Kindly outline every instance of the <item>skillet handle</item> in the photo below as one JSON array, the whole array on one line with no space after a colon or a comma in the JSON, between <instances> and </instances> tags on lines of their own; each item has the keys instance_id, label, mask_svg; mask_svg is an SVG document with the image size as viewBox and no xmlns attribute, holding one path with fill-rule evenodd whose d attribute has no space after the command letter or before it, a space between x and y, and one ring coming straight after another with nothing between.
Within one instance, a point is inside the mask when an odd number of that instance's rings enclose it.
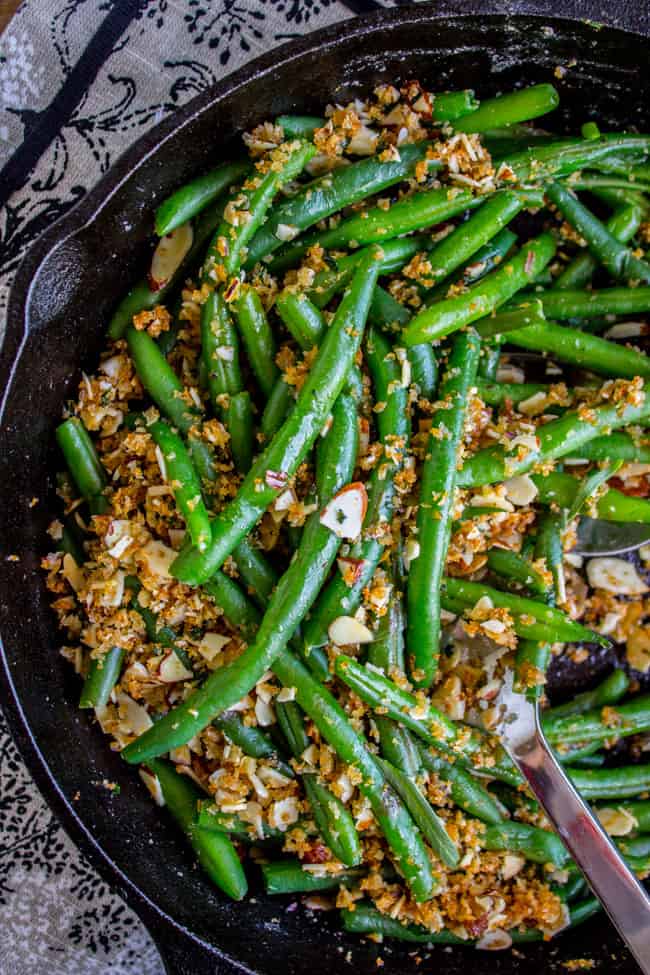
<instances>
[{"instance_id":1,"label":"skillet handle","mask_svg":"<svg viewBox=\"0 0 650 975\"><path fill-rule=\"evenodd\" d=\"M149 931L160 953L166 975L241 975L241 968L232 964L229 960L217 954L215 950L189 936L181 929L159 922L156 926L150 925Z\"/></svg>"}]
</instances>

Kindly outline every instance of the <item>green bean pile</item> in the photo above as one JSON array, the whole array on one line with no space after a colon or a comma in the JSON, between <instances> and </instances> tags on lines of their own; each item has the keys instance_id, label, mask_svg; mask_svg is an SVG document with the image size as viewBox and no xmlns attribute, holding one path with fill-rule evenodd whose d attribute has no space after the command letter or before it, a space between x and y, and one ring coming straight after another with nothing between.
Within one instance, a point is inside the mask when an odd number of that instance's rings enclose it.
<instances>
[{"instance_id":1,"label":"green bean pile","mask_svg":"<svg viewBox=\"0 0 650 975\"><path fill-rule=\"evenodd\" d=\"M650 358L641 350L650 304L649 230L650 135L602 133L589 121L579 137L559 137L531 122L558 107L557 90L546 83L481 101L470 91L433 94L413 84L380 86L364 101L328 107L324 117L284 115L244 135L247 152L180 187L154 209L156 244L148 272L116 306L98 369L85 377L56 434L67 468L57 481L64 512L49 528L58 548L43 560L65 642L63 652L84 679L80 702L179 825L210 881L236 901L247 894L247 874L259 867L267 894L304 894L307 907L339 907L345 931L416 942L496 948L545 938L592 915L599 906L496 738L495 698L505 681L542 704L546 736L638 875L650 872L650 765L640 761L650 729L650 697L640 692L639 676L650 669L650 546L634 558L581 559L572 552L581 516L650 524ZM594 643L618 660L596 685L559 704L545 694L548 668L558 656L579 668Z\"/></svg>"}]
</instances>

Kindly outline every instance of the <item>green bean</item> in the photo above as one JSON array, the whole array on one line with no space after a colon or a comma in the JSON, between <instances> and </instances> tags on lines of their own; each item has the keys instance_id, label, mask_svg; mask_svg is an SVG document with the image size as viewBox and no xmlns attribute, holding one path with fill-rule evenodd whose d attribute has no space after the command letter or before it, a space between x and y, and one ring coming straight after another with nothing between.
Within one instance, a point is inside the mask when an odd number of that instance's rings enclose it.
<instances>
[{"instance_id":1,"label":"green bean","mask_svg":"<svg viewBox=\"0 0 650 975\"><path fill-rule=\"evenodd\" d=\"M386 782L364 739L354 730L347 716L334 696L308 672L304 665L285 651L278 657L273 666L274 671L285 687L295 687L297 701L344 763L354 766L359 775L359 790L368 800L379 827L387 841L397 865L417 901L427 901L437 887L426 848L403 803Z\"/></svg>"},{"instance_id":2,"label":"green bean","mask_svg":"<svg viewBox=\"0 0 650 975\"><path fill-rule=\"evenodd\" d=\"M387 334L400 330L400 326L406 323L411 317L409 310L401 304L388 292L377 285L370 308L368 322ZM437 378L437 364L432 347L427 343L422 343L406 351L411 370L411 383L416 386L420 396L428 399L432 397L435 390Z\"/></svg>"},{"instance_id":3,"label":"green bean","mask_svg":"<svg viewBox=\"0 0 650 975\"><path fill-rule=\"evenodd\" d=\"M432 118L435 122L453 122L477 110L480 104L472 90L466 90L438 93L434 95L433 103Z\"/></svg>"},{"instance_id":4,"label":"green bean","mask_svg":"<svg viewBox=\"0 0 650 975\"><path fill-rule=\"evenodd\" d=\"M626 433L616 432L603 437L594 439L580 448L580 458L595 461L621 461L641 463L650 463L650 440L647 436L640 440Z\"/></svg>"},{"instance_id":5,"label":"green bean","mask_svg":"<svg viewBox=\"0 0 650 975\"><path fill-rule=\"evenodd\" d=\"M113 689L119 678L125 656L125 651L118 647L114 647L99 656L91 658L89 670L85 678L78 706L83 709L91 708L95 709L105 707L109 700Z\"/></svg>"},{"instance_id":6,"label":"green bean","mask_svg":"<svg viewBox=\"0 0 650 975\"><path fill-rule=\"evenodd\" d=\"M448 186L418 192L395 203L387 209L382 206L376 206L342 220L337 226L325 231L316 231L303 237L299 241L285 245L278 253L270 264L270 270L275 274L297 264L309 248L316 245L326 248L358 247L372 243L377 243L436 224L478 206L482 201L468 190L460 190L455 194L450 194Z\"/></svg>"},{"instance_id":7,"label":"green bean","mask_svg":"<svg viewBox=\"0 0 650 975\"><path fill-rule=\"evenodd\" d=\"M261 615L255 605L242 591L235 581L223 572L219 571L202 586L204 592L213 598L216 604L221 607L227 619L241 630L243 636L249 643L253 640L259 626Z\"/></svg>"},{"instance_id":8,"label":"green bean","mask_svg":"<svg viewBox=\"0 0 650 975\"><path fill-rule=\"evenodd\" d=\"M255 826L243 820L236 814L225 814L213 803L206 799L198 801L198 811L196 819L196 825L205 831L211 831L228 834L232 838L248 843L269 842L282 842L292 829L301 828L300 820L285 832L270 826L262 820L259 824Z\"/></svg>"},{"instance_id":9,"label":"green bean","mask_svg":"<svg viewBox=\"0 0 650 975\"><path fill-rule=\"evenodd\" d=\"M253 409L250 395L246 390L229 396L225 416L225 423L230 436L230 447L235 469L239 473L246 474L252 465L254 444Z\"/></svg>"},{"instance_id":10,"label":"green bean","mask_svg":"<svg viewBox=\"0 0 650 975\"><path fill-rule=\"evenodd\" d=\"M251 164L247 161L243 160L220 166L184 185L169 196L158 206L155 216L155 231L161 237L168 234L203 210L231 185L244 176Z\"/></svg>"},{"instance_id":11,"label":"green bean","mask_svg":"<svg viewBox=\"0 0 650 975\"><path fill-rule=\"evenodd\" d=\"M608 705L605 713L598 707L580 714L572 714L564 717L544 716L541 721L545 734L551 744L586 744L596 742L603 743L615 736L618 739L650 730L650 695L642 695L634 698L626 704Z\"/></svg>"},{"instance_id":12,"label":"green bean","mask_svg":"<svg viewBox=\"0 0 650 975\"><path fill-rule=\"evenodd\" d=\"M650 379L650 359L639 351L579 330L565 327L551 321L547 321L542 325L533 325L522 329L509 332L507 338L510 343L529 350L540 351L569 363L602 375L629 378L640 376ZM568 292L557 292L561 295L570 294ZM632 293L638 289L625 289Z\"/></svg>"},{"instance_id":13,"label":"green bean","mask_svg":"<svg viewBox=\"0 0 650 975\"><path fill-rule=\"evenodd\" d=\"M427 770L434 773L443 781L449 784L450 790L450 796L455 805L472 816L486 823L499 823L504 819L498 805L484 786L456 762L449 762L438 756L434 756L420 741L417 746L422 763Z\"/></svg>"},{"instance_id":14,"label":"green bean","mask_svg":"<svg viewBox=\"0 0 650 975\"><path fill-rule=\"evenodd\" d=\"M427 253L427 259L432 266L431 276L435 282L439 282L469 260L514 218L524 208L525 200L522 195L505 189L483 202L477 211L466 221L460 224Z\"/></svg>"},{"instance_id":15,"label":"green bean","mask_svg":"<svg viewBox=\"0 0 650 975\"><path fill-rule=\"evenodd\" d=\"M480 382L487 394L492 390L492 396L499 400L503 394L500 392L502 384L496 384L496 380L500 363L501 355L500 345L482 345L481 352L477 373L477 383ZM490 404L489 400L482 397L486 403ZM497 403L491 405L499 405L498 401Z\"/></svg>"},{"instance_id":16,"label":"green bean","mask_svg":"<svg viewBox=\"0 0 650 975\"><path fill-rule=\"evenodd\" d=\"M271 254L283 243L276 233L281 224L303 231L343 208L381 191L409 177L418 162L425 160L429 144L419 143L400 147L400 161L382 161L377 157L368 158L336 170L308 184L290 198L273 207L264 224L256 233L248 248L246 267L251 268L259 261ZM439 164L427 161L429 170L439 168Z\"/></svg>"},{"instance_id":17,"label":"green bean","mask_svg":"<svg viewBox=\"0 0 650 975\"><path fill-rule=\"evenodd\" d=\"M267 401L260 423L260 431L264 437L265 441L270 441L281 428L287 417L295 405L294 393L292 387L287 384L281 375L277 381Z\"/></svg>"},{"instance_id":18,"label":"green bean","mask_svg":"<svg viewBox=\"0 0 650 975\"><path fill-rule=\"evenodd\" d=\"M481 338L487 338L496 337L495 341L498 342L500 337L512 331L524 328L533 325L545 325L546 321L541 302L532 300L516 308L495 313L477 322L476 329Z\"/></svg>"},{"instance_id":19,"label":"green bean","mask_svg":"<svg viewBox=\"0 0 650 975\"><path fill-rule=\"evenodd\" d=\"M632 287L615 287L589 291L572 290L539 292L536 296L541 302L544 312L548 319L582 318L587 319L611 314L624 315L646 312L650 311L650 287L646 286Z\"/></svg>"},{"instance_id":20,"label":"green bean","mask_svg":"<svg viewBox=\"0 0 650 975\"><path fill-rule=\"evenodd\" d=\"M435 853L448 867L453 868L457 867L460 859L457 848L447 833L444 823L433 809L414 781L403 772L383 759L378 759L380 767L389 783L401 797L416 824Z\"/></svg>"},{"instance_id":21,"label":"green bean","mask_svg":"<svg viewBox=\"0 0 650 975\"><path fill-rule=\"evenodd\" d=\"M561 290L582 288L589 284L598 266L598 259L586 250L576 256L556 279L553 285L555 289ZM605 225L608 231L621 243L627 243L636 233L644 217L645 209L641 204L634 203L620 208L612 215Z\"/></svg>"},{"instance_id":22,"label":"green bean","mask_svg":"<svg viewBox=\"0 0 650 975\"><path fill-rule=\"evenodd\" d=\"M362 852L358 835L353 817L342 802L318 779L315 773L303 773L302 783L320 834L333 854L346 866L353 866L361 862ZM299 761L310 743L304 727L303 713L295 701L283 702L275 702L276 716L293 756Z\"/></svg>"},{"instance_id":23,"label":"green bean","mask_svg":"<svg viewBox=\"0 0 650 975\"><path fill-rule=\"evenodd\" d=\"M529 860L542 864L550 863L559 868L565 865L569 858L568 853L558 836L546 830L526 824L509 821L488 826L485 830L482 840L485 849L492 851L505 851L521 853Z\"/></svg>"},{"instance_id":24,"label":"green bean","mask_svg":"<svg viewBox=\"0 0 650 975\"><path fill-rule=\"evenodd\" d=\"M165 296L166 289L153 290L146 279L137 282L127 293L115 309L110 320L107 332L109 338L115 340L121 338L126 330L131 324L134 316L144 310L149 310L161 303Z\"/></svg>"},{"instance_id":25,"label":"green bean","mask_svg":"<svg viewBox=\"0 0 650 975\"><path fill-rule=\"evenodd\" d=\"M304 726L304 717L303 713L295 701L279 701L275 699L275 708L277 721L292 754L295 758L300 759L311 743Z\"/></svg>"},{"instance_id":26,"label":"green bean","mask_svg":"<svg viewBox=\"0 0 650 975\"><path fill-rule=\"evenodd\" d=\"M530 241L505 264L468 289L466 293L440 301L426 307L412 318L403 333L404 344L408 346L440 338L475 321L488 315L534 279L552 258L555 252L555 243L552 235L546 233Z\"/></svg>"},{"instance_id":27,"label":"green bean","mask_svg":"<svg viewBox=\"0 0 650 975\"><path fill-rule=\"evenodd\" d=\"M490 570L505 579L519 583L531 592L539 596L546 596L549 588L547 580L529 561L517 553L506 549L496 547L488 550L487 555L487 565Z\"/></svg>"},{"instance_id":28,"label":"green bean","mask_svg":"<svg viewBox=\"0 0 650 975\"><path fill-rule=\"evenodd\" d=\"M476 378L480 347L475 331L469 330L455 337L437 396L441 404L431 417L432 424L422 472L417 521L417 532L420 551L410 567L408 583L407 641L411 676L418 686L429 686L436 675L440 645L440 581L444 571L451 532L451 514L454 503L457 472L462 444L470 390Z\"/></svg>"},{"instance_id":29,"label":"green bean","mask_svg":"<svg viewBox=\"0 0 650 975\"><path fill-rule=\"evenodd\" d=\"M260 297L254 288L244 284L235 305L235 311L238 328L244 342L249 363L264 397L268 398L279 376L279 370L275 363L275 342Z\"/></svg>"},{"instance_id":30,"label":"green bean","mask_svg":"<svg viewBox=\"0 0 650 975\"><path fill-rule=\"evenodd\" d=\"M392 681L377 671L361 665L343 653L336 658L335 674L368 704L407 727L426 742L462 763L472 762L476 768L480 768L487 774L500 776L500 766L505 770L508 780L519 781L518 775L498 745L494 745L485 735L476 730L455 723L430 703L424 704L412 694L402 690Z\"/></svg>"},{"instance_id":31,"label":"green bean","mask_svg":"<svg viewBox=\"0 0 650 975\"><path fill-rule=\"evenodd\" d=\"M361 863L363 855L360 841L353 817L341 800L336 796L312 773L307 773L302 776L303 786L320 834L334 856L346 866L351 867Z\"/></svg>"},{"instance_id":32,"label":"green bean","mask_svg":"<svg viewBox=\"0 0 650 975\"><path fill-rule=\"evenodd\" d=\"M193 782L186 776L178 774L172 765L164 761L153 759L147 763L147 768L158 780L166 806L185 834L196 854L200 864L212 881L233 900L241 900L247 892L247 881L235 848L226 834L215 831L202 830L196 823L197 802L202 794Z\"/></svg>"},{"instance_id":33,"label":"green bean","mask_svg":"<svg viewBox=\"0 0 650 975\"><path fill-rule=\"evenodd\" d=\"M371 255L358 268L349 291L344 296L299 396L295 408L264 452L258 456L235 497L214 519L212 525L212 542L205 553L193 548L179 556L172 565L171 572L179 580L195 586L204 582L216 571L240 540L250 530L298 467L317 438L343 386L361 341L366 317L377 275L377 264Z\"/></svg>"},{"instance_id":34,"label":"green bean","mask_svg":"<svg viewBox=\"0 0 650 975\"><path fill-rule=\"evenodd\" d=\"M515 630L525 637L553 642L596 642L604 646L609 646L609 641L593 631L572 620L559 610L536 601L510 593L504 593L478 582L447 577L442 580L443 608L448 604L474 606L481 598L488 597L496 608L507 608L515 618ZM526 621L520 627L521 617Z\"/></svg>"},{"instance_id":35,"label":"green bean","mask_svg":"<svg viewBox=\"0 0 650 975\"><path fill-rule=\"evenodd\" d=\"M549 387L545 385L536 383L507 383L493 382L481 379L477 380L477 389L479 397L489 406L503 406L508 400L515 406L539 393L547 394Z\"/></svg>"},{"instance_id":36,"label":"green bean","mask_svg":"<svg viewBox=\"0 0 650 975\"><path fill-rule=\"evenodd\" d=\"M403 672L405 667L404 650L404 621L401 594L398 590L401 580L394 578L392 595L386 614L380 618L375 637L368 650L368 661L372 666L380 668L389 673L395 670ZM421 763L415 743L407 730L389 718L377 713L374 718L379 736L381 751L384 758L401 771L413 778L420 772Z\"/></svg>"},{"instance_id":37,"label":"green bean","mask_svg":"<svg viewBox=\"0 0 650 975\"><path fill-rule=\"evenodd\" d=\"M183 435L187 435L192 426L200 420L200 413L194 405L190 405L190 399L185 392L182 384L154 341L145 331L138 331L130 327L125 334L130 354L135 366L136 371L144 387L156 405Z\"/></svg>"},{"instance_id":38,"label":"green bean","mask_svg":"<svg viewBox=\"0 0 650 975\"><path fill-rule=\"evenodd\" d=\"M616 238L600 220L585 207L571 191L554 181L546 187L546 195L559 209L568 221L586 241L591 252L612 276L617 279L639 282L650 285L650 265L636 257L629 249Z\"/></svg>"},{"instance_id":39,"label":"green bean","mask_svg":"<svg viewBox=\"0 0 650 975\"><path fill-rule=\"evenodd\" d=\"M610 487L597 501L597 517L613 521L650 523L650 502L645 499L626 495ZM557 472L546 475L530 475L539 492L537 499L541 504L552 505L561 508L570 508L580 488L580 481L570 475Z\"/></svg>"},{"instance_id":40,"label":"green bean","mask_svg":"<svg viewBox=\"0 0 650 975\"><path fill-rule=\"evenodd\" d=\"M643 835L630 838L616 838L615 841L622 854L624 855L627 863L634 869L639 869L641 858L650 859L650 836ZM621 809L617 805L616 809Z\"/></svg>"},{"instance_id":41,"label":"green bean","mask_svg":"<svg viewBox=\"0 0 650 975\"><path fill-rule=\"evenodd\" d=\"M275 307L290 333L303 351L307 351L319 342L324 330L324 322L319 310L305 294L296 294L290 291L284 291L277 297Z\"/></svg>"},{"instance_id":42,"label":"green bean","mask_svg":"<svg viewBox=\"0 0 650 975\"><path fill-rule=\"evenodd\" d=\"M340 615L353 613L360 603L364 587L368 585L384 551L384 544L377 531L378 526L391 521L394 495L394 478L400 469L409 434L409 420L407 410L408 393L401 383L401 369L384 336L372 331L366 344L366 358L373 380L375 401L387 404L377 416L378 431L381 442L392 447L393 460L388 459L373 469L368 484L368 504L361 535L351 548L350 558L359 560L359 571L352 585L348 585L341 574L337 574L321 593L303 630L305 652L309 654L316 648L328 644L328 626Z\"/></svg>"},{"instance_id":43,"label":"green bean","mask_svg":"<svg viewBox=\"0 0 650 975\"><path fill-rule=\"evenodd\" d=\"M597 140L565 139L506 155L505 161L520 183L545 182L550 179L563 177L590 166L595 166L599 161L616 152L632 153L639 150L645 153L650 149L650 140L647 136L627 135L606 135Z\"/></svg>"},{"instance_id":44,"label":"green bean","mask_svg":"<svg viewBox=\"0 0 650 975\"><path fill-rule=\"evenodd\" d=\"M293 769L279 753L271 738L257 726L247 726L238 713L226 711L213 721L214 726L218 728L230 741L241 749L246 755L259 759L268 759L281 774L290 779L295 776Z\"/></svg>"},{"instance_id":45,"label":"green bean","mask_svg":"<svg viewBox=\"0 0 650 975\"><path fill-rule=\"evenodd\" d=\"M650 832L650 800L641 800L637 801L615 803L615 809L620 809L634 817L636 821L636 825L635 829L643 833ZM598 811L604 807L599 807Z\"/></svg>"},{"instance_id":46,"label":"green bean","mask_svg":"<svg viewBox=\"0 0 650 975\"><path fill-rule=\"evenodd\" d=\"M638 405L602 404L589 409L588 419L583 419L579 410L567 411L564 415L537 428L538 449L529 449L524 456L517 454L507 454L505 449L500 446L481 449L467 460L459 474L458 482L461 487L477 486L501 481L528 472L537 464L564 456L580 456L580 449L584 443L621 426L642 422L650 417L650 398Z\"/></svg>"},{"instance_id":47,"label":"green bean","mask_svg":"<svg viewBox=\"0 0 650 975\"><path fill-rule=\"evenodd\" d=\"M455 130L467 133L480 133L487 130L527 121L552 111L559 105L559 96L555 88L549 84L540 84L482 101L478 109L472 113L465 116L455 123Z\"/></svg>"},{"instance_id":48,"label":"green bean","mask_svg":"<svg viewBox=\"0 0 650 975\"><path fill-rule=\"evenodd\" d=\"M561 512L547 511L542 514L538 521L534 552L536 559L544 559L547 570L551 572L553 579L553 586L545 593L546 601L551 606L564 603L566 598L565 584L563 563L564 557L562 534L567 519L565 513Z\"/></svg>"},{"instance_id":49,"label":"green bean","mask_svg":"<svg viewBox=\"0 0 650 975\"><path fill-rule=\"evenodd\" d=\"M201 309L201 354L207 370L208 387L213 407L217 413L221 413L225 403L224 397L238 393L243 388L239 361L238 338L229 308L220 292L211 292Z\"/></svg>"},{"instance_id":50,"label":"green bean","mask_svg":"<svg viewBox=\"0 0 650 975\"><path fill-rule=\"evenodd\" d=\"M600 799L622 799L638 796L650 790L650 765L634 765L611 768L579 770L568 767L567 771L575 787L585 800Z\"/></svg>"},{"instance_id":51,"label":"green bean","mask_svg":"<svg viewBox=\"0 0 650 975\"><path fill-rule=\"evenodd\" d=\"M434 933L420 926L404 924L398 920L377 910L374 906L358 901L352 909L344 909L340 912L344 930L349 933L377 935L413 943L475 946L477 941L471 939L463 939L444 929ZM591 917L601 909L600 902L593 896L571 906L569 910L571 928L575 927ZM536 929L515 929L508 932L514 944L547 940L548 935Z\"/></svg>"},{"instance_id":52,"label":"green bean","mask_svg":"<svg viewBox=\"0 0 650 975\"><path fill-rule=\"evenodd\" d=\"M239 219L234 219L234 215L224 216L211 242L203 267L203 279L221 284L229 277L238 274L241 265L248 255L248 246L266 219L273 200L281 186L297 177L317 151L311 143L295 139L276 148L262 165L264 169L256 169L241 187L235 190L228 205L239 214L246 214Z\"/></svg>"},{"instance_id":53,"label":"green bean","mask_svg":"<svg viewBox=\"0 0 650 975\"><path fill-rule=\"evenodd\" d=\"M336 890L341 886L352 886L364 875L364 871L354 870L346 870L335 873L317 874L305 869L299 859L286 859L261 865L265 892L269 895L278 895Z\"/></svg>"},{"instance_id":54,"label":"green bean","mask_svg":"<svg viewBox=\"0 0 650 975\"><path fill-rule=\"evenodd\" d=\"M106 473L91 438L79 417L70 417L56 428L56 438L74 482L81 495L88 504L91 514L103 514L109 509L109 503L103 492L108 480Z\"/></svg>"},{"instance_id":55,"label":"green bean","mask_svg":"<svg viewBox=\"0 0 650 975\"><path fill-rule=\"evenodd\" d=\"M589 754L584 754L576 756L573 752L567 760L569 764L576 768L600 768L605 764L606 760L604 753L600 751L596 751ZM564 761L563 756L559 754L560 761Z\"/></svg>"},{"instance_id":56,"label":"green bean","mask_svg":"<svg viewBox=\"0 0 650 975\"><path fill-rule=\"evenodd\" d=\"M536 700L541 697L545 681L545 676L551 657L551 645L546 642L540 642L532 640L519 639L515 659L515 690L526 694L527 699Z\"/></svg>"},{"instance_id":57,"label":"green bean","mask_svg":"<svg viewBox=\"0 0 650 975\"><path fill-rule=\"evenodd\" d=\"M152 438L160 449L164 460L165 478L172 488L176 503L186 524L192 543L202 550L206 547L210 536L210 519L201 492L201 485L190 456L179 434L163 420L158 420L147 428Z\"/></svg>"},{"instance_id":58,"label":"green bean","mask_svg":"<svg viewBox=\"0 0 650 975\"><path fill-rule=\"evenodd\" d=\"M509 153L511 154L520 150L529 150L536 146L555 141L556 136L544 129L537 128L526 124L514 124L488 129L482 133L482 142L488 149L493 158L501 158Z\"/></svg>"},{"instance_id":59,"label":"green bean","mask_svg":"<svg viewBox=\"0 0 650 975\"><path fill-rule=\"evenodd\" d=\"M312 139L315 130L323 126L326 122L322 117L316 116L287 114L278 116L275 123L283 129L284 137L290 139L301 138Z\"/></svg>"},{"instance_id":60,"label":"green bean","mask_svg":"<svg viewBox=\"0 0 650 975\"><path fill-rule=\"evenodd\" d=\"M132 763L163 753L186 742L223 711L231 707L251 690L292 636L312 603L331 567L341 540L320 522L320 512L316 511L310 516L294 559L274 590L263 618L252 641L240 657L214 671L201 686L122 751L123 758ZM344 396L334 407L334 420L328 435L320 442L317 458L317 486L321 503L326 503L348 482L356 459L358 436L356 413Z\"/></svg>"}]
</instances>

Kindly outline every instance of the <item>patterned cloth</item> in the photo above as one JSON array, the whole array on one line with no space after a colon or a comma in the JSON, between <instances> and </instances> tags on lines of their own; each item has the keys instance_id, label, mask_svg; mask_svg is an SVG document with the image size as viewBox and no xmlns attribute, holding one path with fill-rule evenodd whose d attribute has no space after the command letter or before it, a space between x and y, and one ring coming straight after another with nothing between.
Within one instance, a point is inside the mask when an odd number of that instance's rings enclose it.
<instances>
[{"instance_id":1,"label":"patterned cloth","mask_svg":"<svg viewBox=\"0 0 650 975\"><path fill-rule=\"evenodd\" d=\"M169 113L248 60L293 37L382 6L373 0L107 0L25 0L0 41L0 246L0 338L1 342L10 283L22 256L38 234L77 202L130 144ZM73 846L38 793L15 748L0 713L0 975L106 975L162 975L163 968L153 942L131 910L112 892Z\"/></svg>"}]
</instances>

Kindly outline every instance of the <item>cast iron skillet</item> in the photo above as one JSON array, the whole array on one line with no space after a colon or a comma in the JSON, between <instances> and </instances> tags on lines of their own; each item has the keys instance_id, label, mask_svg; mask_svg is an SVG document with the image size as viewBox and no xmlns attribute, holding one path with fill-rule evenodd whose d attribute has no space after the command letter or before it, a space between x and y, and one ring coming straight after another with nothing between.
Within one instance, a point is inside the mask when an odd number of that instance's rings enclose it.
<instances>
[{"instance_id":1,"label":"cast iron skillet","mask_svg":"<svg viewBox=\"0 0 650 975\"><path fill-rule=\"evenodd\" d=\"M141 271L150 242L152 209L169 191L227 154L234 133L285 110L315 110L326 100L347 97L385 79L417 77L434 90L474 86L481 94L521 83L553 80L554 67L576 60L561 83L562 105L555 124L576 126L592 116L605 126L646 125L650 90L647 13L620 6L610 13L582 0L580 15L611 23L616 13L628 31L536 14L526 0L512 9L479 0L458 0L449 4L398 8L327 29L260 58L193 101L138 142L75 209L41 237L20 268L11 296L8 333L0 360L0 390L6 390L0 428L0 535L4 549L0 564L0 621L3 643L1 678L2 702L16 740L42 792L82 850L142 917L161 949L170 973L251 972L292 975L347 968L346 952L357 970L374 973L381 953L385 975L411 971L415 965L408 945L376 946L339 935L332 915L286 912L288 901L267 899L253 888L252 899L238 906L225 901L194 866L186 845L165 814L153 806L135 774L112 753L88 714L77 711L78 680L57 653L59 641L38 565L50 512L54 510L53 473L61 463L53 447L53 433L65 398L74 395L81 369L96 362L110 309ZM599 918L549 946L532 946L514 954L487 955L471 950L435 951L429 964L442 973L522 972L532 964L545 969L562 960L589 955L616 973L636 971L607 922ZM118 782L122 792L115 798L97 784L106 779ZM592 680L604 663L600 657L582 676ZM555 3L558 12L568 12L566 3ZM41 503L29 508L35 494Z\"/></svg>"}]
</instances>

